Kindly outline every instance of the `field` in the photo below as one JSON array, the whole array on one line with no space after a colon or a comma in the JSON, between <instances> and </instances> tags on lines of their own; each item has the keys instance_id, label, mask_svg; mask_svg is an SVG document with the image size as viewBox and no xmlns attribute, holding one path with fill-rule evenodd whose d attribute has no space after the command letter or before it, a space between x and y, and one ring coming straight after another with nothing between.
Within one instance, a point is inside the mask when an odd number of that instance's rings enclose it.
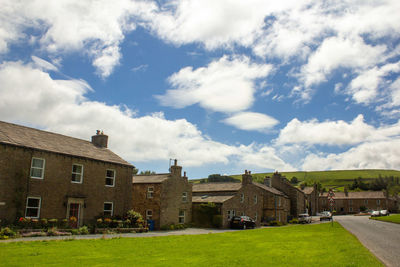
<instances>
[{"instance_id":1,"label":"field","mask_svg":"<svg viewBox=\"0 0 400 267\"><path fill-rule=\"evenodd\" d=\"M393 214L389 216L380 217L376 217L372 218L371 216L371 220L372 219L383 221L389 222L396 223L400 224L400 214Z\"/></svg>"},{"instance_id":2,"label":"field","mask_svg":"<svg viewBox=\"0 0 400 267\"><path fill-rule=\"evenodd\" d=\"M276 228L271 228L192 236L173 236L138 238L123 238L92 240L79 240L63 241L0 243L0 266L56 265L61 266L169 266L364 266L383 266L360 242L337 223L332 227L330 223L311 225L298 225Z\"/></svg>"},{"instance_id":3,"label":"field","mask_svg":"<svg viewBox=\"0 0 400 267\"><path fill-rule=\"evenodd\" d=\"M353 183L353 180L359 177L362 177L364 181L368 181L372 179L377 178L380 174L382 177L389 176L400 177L400 171L394 170L382 170L374 169L372 170L343 170L329 171L293 172L282 172L282 175L290 180L292 177L296 177L300 181L305 181L309 184L313 184L313 182L320 182L323 187L338 186L342 186ZM266 175L271 177L272 173L254 173L252 175L254 180L262 183ZM241 175L230 175L235 178L241 179Z\"/></svg>"}]
</instances>

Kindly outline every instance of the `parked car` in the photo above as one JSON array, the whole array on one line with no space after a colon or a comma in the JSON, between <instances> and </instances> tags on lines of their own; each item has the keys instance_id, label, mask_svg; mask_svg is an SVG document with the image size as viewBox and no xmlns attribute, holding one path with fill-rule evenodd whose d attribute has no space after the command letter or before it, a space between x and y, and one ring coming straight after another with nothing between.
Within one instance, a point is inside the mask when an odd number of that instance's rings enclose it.
<instances>
[{"instance_id":1,"label":"parked car","mask_svg":"<svg viewBox=\"0 0 400 267\"><path fill-rule=\"evenodd\" d=\"M320 221L326 220L330 220L328 221L332 220L332 216L331 212L327 211L323 211L321 214L320 219Z\"/></svg>"},{"instance_id":2,"label":"parked car","mask_svg":"<svg viewBox=\"0 0 400 267\"><path fill-rule=\"evenodd\" d=\"M255 228L255 221L249 217L247 216L235 216L231 219L230 226L232 228L244 229L251 228Z\"/></svg>"},{"instance_id":3,"label":"parked car","mask_svg":"<svg viewBox=\"0 0 400 267\"><path fill-rule=\"evenodd\" d=\"M298 219L299 223L310 223L312 222L312 218L307 214L299 214Z\"/></svg>"},{"instance_id":4,"label":"parked car","mask_svg":"<svg viewBox=\"0 0 400 267\"><path fill-rule=\"evenodd\" d=\"M371 216L372 217L377 217L381 216L380 211L372 211Z\"/></svg>"},{"instance_id":5,"label":"parked car","mask_svg":"<svg viewBox=\"0 0 400 267\"><path fill-rule=\"evenodd\" d=\"M383 216L388 216L389 215L389 211L387 210L380 210L380 215Z\"/></svg>"}]
</instances>

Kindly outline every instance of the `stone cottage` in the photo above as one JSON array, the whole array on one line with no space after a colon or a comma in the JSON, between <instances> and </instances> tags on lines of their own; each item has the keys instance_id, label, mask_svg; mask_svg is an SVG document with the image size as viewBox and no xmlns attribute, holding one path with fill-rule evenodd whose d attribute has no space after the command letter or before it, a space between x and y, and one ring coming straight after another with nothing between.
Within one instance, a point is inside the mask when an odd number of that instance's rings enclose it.
<instances>
[{"instance_id":1,"label":"stone cottage","mask_svg":"<svg viewBox=\"0 0 400 267\"><path fill-rule=\"evenodd\" d=\"M116 215L122 215L129 209L132 202L131 189L131 182L134 166L127 162L107 148L108 136L99 131L92 138L91 142L58 134L0 121L0 219L4 221L13 222L19 217L33 218L62 219L76 217L79 225L86 223L101 215L111 216Z\"/></svg>"},{"instance_id":2,"label":"stone cottage","mask_svg":"<svg viewBox=\"0 0 400 267\"><path fill-rule=\"evenodd\" d=\"M306 207L309 215L313 216L317 215L316 214L319 210L319 193L317 187L317 185L315 185L311 187L305 187L302 189L300 190L304 193L306 200Z\"/></svg>"},{"instance_id":3,"label":"stone cottage","mask_svg":"<svg viewBox=\"0 0 400 267\"><path fill-rule=\"evenodd\" d=\"M176 159L170 169L170 173L149 175L134 175L132 181L132 209L142 214L143 218L154 221L154 228L159 230L161 226L168 224L177 224L190 223L192 218L192 185L188 181L185 172L182 177L182 167L177 165L177 161Z\"/></svg>"}]
</instances>

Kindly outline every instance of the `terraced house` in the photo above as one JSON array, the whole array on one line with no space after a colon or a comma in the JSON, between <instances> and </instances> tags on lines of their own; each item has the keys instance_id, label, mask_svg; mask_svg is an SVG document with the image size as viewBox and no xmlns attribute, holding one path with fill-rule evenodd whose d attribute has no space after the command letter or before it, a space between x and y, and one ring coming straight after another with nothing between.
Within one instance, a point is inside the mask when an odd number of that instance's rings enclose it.
<instances>
[{"instance_id":1,"label":"terraced house","mask_svg":"<svg viewBox=\"0 0 400 267\"><path fill-rule=\"evenodd\" d=\"M179 224L190 223L192 219L192 185L188 181L185 171L182 177L182 167L177 165L177 160L175 160L174 165L170 167L170 172L165 174L143 175L134 175L132 181L133 184L132 189L132 206L134 210L142 214L143 217L154 222L154 229L160 229L161 226L169 224Z\"/></svg>"},{"instance_id":2,"label":"terraced house","mask_svg":"<svg viewBox=\"0 0 400 267\"><path fill-rule=\"evenodd\" d=\"M4 122L0 122L0 220L11 222L19 217L64 219L73 216L77 218L79 225L90 222L97 216L106 215L106 216L121 215L131 208L132 199L131 190L131 182L134 166L129 163L108 149L108 136L99 131L92 137L91 142L58 134Z\"/></svg>"},{"instance_id":3,"label":"terraced house","mask_svg":"<svg viewBox=\"0 0 400 267\"><path fill-rule=\"evenodd\" d=\"M251 173L246 170L242 177L242 183L229 182L225 183L202 183L193 185L193 209L202 204L209 203L214 203L217 208L220 215L222 215L222 227L228 228L230 221L233 216L238 216L245 215L253 218L258 226L263 222L267 220L278 220L286 223L290 205L288 197L277 189L258 183L252 181Z\"/></svg>"}]
</instances>

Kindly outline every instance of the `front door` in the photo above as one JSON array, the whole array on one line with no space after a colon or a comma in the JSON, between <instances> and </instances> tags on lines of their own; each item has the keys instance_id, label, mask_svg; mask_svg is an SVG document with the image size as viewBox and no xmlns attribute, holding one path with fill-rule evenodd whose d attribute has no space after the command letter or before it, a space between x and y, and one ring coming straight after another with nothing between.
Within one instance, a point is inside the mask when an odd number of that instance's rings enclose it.
<instances>
[{"instance_id":1,"label":"front door","mask_svg":"<svg viewBox=\"0 0 400 267\"><path fill-rule=\"evenodd\" d=\"M69 206L69 220L71 227L75 228L79 225L80 217L80 204L78 203L70 203Z\"/></svg>"}]
</instances>

